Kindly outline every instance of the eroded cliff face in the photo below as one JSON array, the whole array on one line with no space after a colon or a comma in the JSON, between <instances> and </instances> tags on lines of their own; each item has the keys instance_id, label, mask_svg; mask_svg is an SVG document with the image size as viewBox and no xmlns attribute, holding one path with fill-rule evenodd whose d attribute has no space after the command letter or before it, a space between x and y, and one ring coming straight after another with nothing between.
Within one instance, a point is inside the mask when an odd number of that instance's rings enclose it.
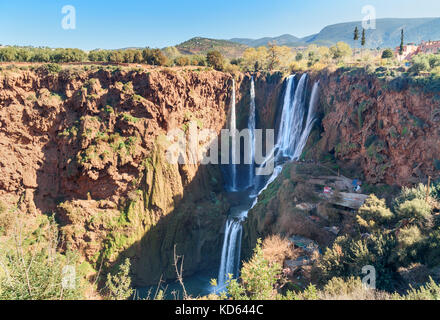
<instances>
[{"instance_id":1,"label":"eroded cliff face","mask_svg":"<svg viewBox=\"0 0 440 320\"><path fill-rule=\"evenodd\" d=\"M309 149L308 156L319 156L326 152L334 153L335 157L347 165L361 168L366 181L373 184L378 183L408 185L427 180L428 175L434 178L440 177L440 93L427 90L404 79L385 80L358 70L347 71L339 70L333 73L326 72L316 76L321 82L320 105L322 120L322 129L320 141L315 134L314 141L309 141Z\"/></svg>"},{"instance_id":2,"label":"eroded cliff face","mask_svg":"<svg viewBox=\"0 0 440 320\"><path fill-rule=\"evenodd\" d=\"M18 208L17 213L34 217L43 214L54 214L61 228L64 248L79 252L85 260L98 268L102 261L108 266L125 257L131 257L136 286L156 284L162 275L164 280L175 278L173 254L184 256L185 276L208 267L218 267L225 221L231 205L225 194L219 165L170 164L166 159L167 133L175 129L186 130L192 120L201 129L211 129L218 133L227 126L232 88L232 76L216 71L179 69L118 70L114 68L88 70L78 67L58 73L13 69L0 73L0 200L5 206ZM402 185L421 181L428 176L439 177L440 157L440 95L409 84L387 82L365 74L337 72L312 75L311 82L320 79L320 118L309 140L305 154L307 158L320 158L330 153L335 155L342 165L360 168L367 181ZM325 245L332 236L325 228L330 225L317 223L306 209L297 206L310 201L302 176L297 181L295 172L289 169L266 192L263 201L252 211L245 227L244 255L250 254L257 237L279 232L286 232L310 237ZM284 92L283 74L255 74L258 128L275 128ZM250 74L236 74L238 128L246 128L249 113Z\"/></svg>"},{"instance_id":3,"label":"eroded cliff face","mask_svg":"<svg viewBox=\"0 0 440 320\"><path fill-rule=\"evenodd\" d=\"M315 240L323 249L339 234L350 234L353 230L355 216L351 210L342 210L340 206L335 206L322 196L324 186L330 186L335 190L352 193L351 182L354 178L360 178L372 185L381 184L404 186L427 181L429 175L434 179L440 178L440 94L406 80L398 79L391 80L381 79L360 70L353 70L324 71L310 75L309 88L316 81L320 80L320 99L318 107L318 119L310 136L303 154L303 158L316 161L309 163L297 163L285 165L282 174L261 194L258 204L249 212L248 219L244 224L243 252L244 258L249 258L258 238L264 238L273 234L280 234L285 237L300 236ZM335 165L340 169L341 177L338 177L338 170ZM339 179L345 180L342 188ZM348 178L340 178L344 175Z\"/></svg>"},{"instance_id":4,"label":"eroded cliff face","mask_svg":"<svg viewBox=\"0 0 440 320\"><path fill-rule=\"evenodd\" d=\"M229 107L232 79L230 75L212 71L158 69L126 71L112 70L96 70L88 71L79 68L54 74L41 71L10 70L2 73L0 81L0 200L7 206L18 206L20 212L31 216L54 213L61 228L65 247L80 252L87 261L98 266L102 261L110 263L127 256L132 258L137 285L157 283L161 275L166 279L175 277L172 264L174 244L178 255L185 255L185 271L189 274L217 260L217 256L207 254L216 252L222 241L220 236L229 207L224 198L221 175L218 166L181 165L168 163L165 158L166 134L173 129L185 129L190 121L195 121L201 129L208 128L219 132L224 127Z\"/></svg>"}]
</instances>

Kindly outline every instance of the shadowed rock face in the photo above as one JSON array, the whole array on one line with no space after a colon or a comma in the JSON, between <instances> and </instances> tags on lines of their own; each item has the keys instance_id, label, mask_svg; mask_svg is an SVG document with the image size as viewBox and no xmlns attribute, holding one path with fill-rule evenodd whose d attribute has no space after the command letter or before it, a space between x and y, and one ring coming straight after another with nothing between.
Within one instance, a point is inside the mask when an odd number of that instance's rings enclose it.
<instances>
[{"instance_id":1,"label":"shadowed rock face","mask_svg":"<svg viewBox=\"0 0 440 320\"><path fill-rule=\"evenodd\" d=\"M100 263L101 259L111 262L128 255L134 259L134 270L142 283L147 284L157 280L162 272L173 278L169 261L172 257L174 244L178 245L177 254L189 254L185 266L189 273L197 270L204 254L206 262L201 267L213 262L206 258L205 250L215 250L228 207L222 196L223 191L220 171L215 166L169 165L165 159L163 140L166 134L173 129L182 129L192 119L202 126L219 132L224 126L229 106L231 76L213 71L196 72L166 69L153 69L145 71L65 70L58 74L51 74L18 70L5 71L0 77L0 197L1 201L11 206L19 203L20 211L34 215L54 212L62 230L66 246L78 251L91 263ZM169 225L164 228L156 225L166 216ZM195 247L200 247L196 254L191 253ZM155 245L154 239L162 241ZM137 268L137 261L143 268Z\"/></svg>"},{"instance_id":2,"label":"shadowed rock face","mask_svg":"<svg viewBox=\"0 0 440 320\"><path fill-rule=\"evenodd\" d=\"M0 74L0 201L9 206L18 205L19 211L34 216L54 212L62 232L64 246L79 252L88 261L98 267L103 259L105 267L127 256L132 258L133 270L136 285L156 284L162 274L165 280L175 277L173 257L174 244L177 254L186 256L184 268L187 275L209 266L217 267L224 223L230 206L224 195L222 176L218 166L172 165L165 160L165 135L173 129L185 129L190 121L195 121L200 128L212 129L219 133L225 125L229 111L232 77L223 73L207 70L160 69L134 70L97 69L86 71L81 67L53 74L42 71L11 69ZM241 120L247 117L250 77L240 74L236 76L237 90L237 112ZM282 82L281 77L272 84L259 74L257 84L262 92L259 96L262 114L274 113L276 108L269 105L277 98L263 93Z\"/></svg>"},{"instance_id":3,"label":"shadowed rock face","mask_svg":"<svg viewBox=\"0 0 440 320\"><path fill-rule=\"evenodd\" d=\"M192 119L201 127L212 129L219 133L225 126L229 112L232 76L210 70L152 69L133 71L98 69L86 71L79 67L56 74L18 69L2 70L0 77L0 201L9 206L17 206L20 212L34 217L46 213L54 213L63 234L64 246L79 252L84 259L98 267L103 260L106 267L125 257L131 257L136 285L156 284L162 274L164 280L174 278L173 253L175 244L177 255L184 255L186 276L207 267L219 267L223 227L231 202L224 193L222 177L219 166L172 165L165 161L164 136L174 128L184 129ZM439 97L434 93L426 93L420 88L403 85L397 89L367 75L345 75L338 72L318 75L321 82L320 107L322 127L316 126L318 140L310 139L306 150L317 157L330 151L347 164L358 163L368 181L407 184L427 175L439 176L434 165L438 159L440 166ZM278 194L275 201L272 194L265 201L258 227L269 226L261 234L268 234L272 223L280 212L295 212L299 218L291 226L296 233L313 234L319 241L326 242L329 236L292 206L289 197L298 189L285 182L279 190L268 190ZM255 73L257 128L275 128L284 87L282 74L264 75ZM249 109L250 75L238 74L236 78L237 90L237 128L246 128Z\"/></svg>"}]
</instances>

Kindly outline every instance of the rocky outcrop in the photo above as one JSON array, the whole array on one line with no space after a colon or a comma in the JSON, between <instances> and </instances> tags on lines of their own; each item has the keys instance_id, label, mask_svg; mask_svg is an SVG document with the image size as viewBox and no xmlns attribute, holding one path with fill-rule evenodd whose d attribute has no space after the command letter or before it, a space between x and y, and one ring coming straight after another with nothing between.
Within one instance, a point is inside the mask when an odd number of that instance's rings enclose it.
<instances>
[{"instance_id":1,"label":"rocky outcrop","mask_svg":"<svg viewBox=\"0 0 440 320\"><path fill-rule=\"evenodd\" d=\"M232 77L223 73L207 70L176 70L170 69L120 70L113 67L88 70L78 67L51 74L42 68L31 70L10 69L1 73L0 84L0 200L10 206L19 204L21 211L27 214L54 214L63 233L65 247L80 252L85 259L98 267L103 260L104 266L125 256L131 256L137 285L156 284L163 272L165 280L174 277L172 262L174 246L178 255L185 255L185 271L189 274L216 262L217 257L206 252L217 252L221 244L220 234L228 211L228 205L224 198L220 171L217 166L181 165L168 163L165 158L166 134L173 129L185 129L191 120L201 127L219 131L224 127L229 109ZM240 85L244 76L237 81Z\"/></svg>"},{"instance_id":2,"label":"rocky outcrop","mask_svg":"<svg viewBox=\"0 0 440 320\"><path fill-rule=\"evenodd\" d=\"M359 167L367 181L372 184L379 183L407 185L427 180L428 175L434 178L440 177L440 97L438 92L413 82L408 78L381 79L362 70L347 70L341 69L333 73L325 72L315 76L321 81L320 103L322 124L321 137L315 136L315 141L309 141L309 156L317 158L327 153L331 153L346 166Z\"/></svg>"}]
</instances>

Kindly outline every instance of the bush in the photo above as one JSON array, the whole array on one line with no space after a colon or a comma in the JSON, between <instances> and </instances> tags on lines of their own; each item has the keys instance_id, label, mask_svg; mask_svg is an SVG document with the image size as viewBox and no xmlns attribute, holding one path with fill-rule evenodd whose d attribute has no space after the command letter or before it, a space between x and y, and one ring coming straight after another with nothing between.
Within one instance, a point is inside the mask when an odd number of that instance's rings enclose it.
<instances>
[{"instance_id":1,"label":"bush","mask_svg":"<svg viewBox=\"0 0 440 320\"><path fill-rule=\"evenodd\" d=\"M243 264L241 271L241 284L236 280L229 279L227 288L228 292L232 299L237 300L267 300L275 298L276 294L275 288L282 268L278 263L270 263L264 256L264 255L261 243L261 239L258 239L256 248L254 250L254 254L250 261Z\"/></svg>"},{"instance_id":2,"label":"bush","mask_svg":"<svg viewBox=\"0 0 440 320\"><path fill-rule=\"evenodd\" d=\"M285 260L292 257L291 243L287 238L282 238L278 235L274 235L270 236L264 240L262 250L263 248L263 255L269 262L271 264L277 263L282 266Z\"/></svg>"},{"instance_id":3,"label":"bush","mask_svg":"<svg viewBox=\"0 0 440 320\"><path fill-rule=\"evenodd\" d=\"M429 226L432 220L432 213L431 215L432 210L430 205L424 200L418 199L412 199L414 200L409 200L399 205L396 211L400 219L409 219L422 226Z\"/></svg>"},{"instance_id":4,"label":"bush","mask_svg":"<svg viewBox=\"0 0 440 320\"><path fill-rule=\"evenodd\" d=\"M426 186L422 184L420 184L415 187L411 188L405 187L404 186L402 190L398 197L395 198L394 203L394 209L396 210L399 205L408 200L412 200L416 199L425 200L426 198Z\"/></svg>"},{"instance_id":5,"label":"bush","mask_svg":"<svg viewBox=\"0 0 440 320\"><path fill-rule=\"evenodd\" d=\"M375 195L371 195L365 202L363 206L359 209L357 218L359 225L360 225L368 230L376 229L392 219L394 215L387 207L384 199L379 200Z\"/></svg>"},{"instance_id":6,"label":"bush","mask_svg":"<svg viewBox=\"0 0 440 320\"><path fill-rule=\"evenodd\" d=\"M392 50L391 49L387 49L383 51L382 54L382 59L386 59L393 58L394 56L394 54Z\"/></svg>"},{"instance_id":7,"label":"bush","mask_svg":"<svg viewBox=\"0 0 440 320\"><path fill-rule=\"evenodd\" d=\"M223 71L225 62L224 58L220 52L218 51L209 51L206 58L208 66L212 67L213 68L218 71Z\"/></svg>"},{"instance_id":8,"label":"bush","mask_svg":"<svg viewBox=\"0 0 440 320\"><path fill-rule=\"evenodd\" d=\"M190 61L189 57L183 56L182 56L175 58L175 60L174 61L177 66L187 66L191 64L191 59Z\"/></svg>"},{"instance_id":9,"label":"bush","mask_svg":"<svg viewBox=\"0 0 440 320\"><path fill-rule=\"evenodd\" d=\"M37 72L48 73L58 73L62 71L62 67L58 64L54 63L48 63L50 64L45 64L41 66L37 69Z\"/></svg>"},{"instance_id":10,"label":"bush","mask_svg":"<svg viewBox=\"0 0 440 320\"><path fill-rule=\"evenodd\" d=\"M396 294L392 297L397 300L439 300L440 298L440 286L434 282L435 281L431 278L430 277L430 282L426 284L418 289L411 288L411 290L407 291L407 294L403 296L398 295L400 294Z\"/></svg>"},{"instance_id":11,"label":"bush","mask_svg":"<svg viewBox=\"0 0 440 320\"><path fill-rule=\"evenodd\" d=\"M0 269L1 273L0 280L0 300L60 300L81 299L83 296L83 289L79 272L67 273L65 271L78 269L77 257L70 253L63 255L56 251L58 236L57 227L52 221L50 224L42 223L38 229L34 232L28 233L21 229L21 226L17 226L16 234L12 236L12 244L4 240L0 243ZM71 277L65 278L70 273Z\"/></svg>"},{"instance_id":12,"label":"bush","mask_svg":"<svg viewBox=\"0 0 440 320\"><path fill-rule=\"evenodd\" d=\"M418 262L420 257L419 256L420 248L423 244L424 238L420 230L417 226L407 226L399 231L397 238L398 242L398 245L396 253L399 264L404 265L408 265L412 262Z\"/></svg>"},{"instance_id":13,"label":"bush","mask_svg":"<svg viewBox=\"0 0 440 320\"><path fill-rule=\"evenodd\" d=\"M106 287L108 291L107 298L113 300L127 300L133 295L134 291L131 287L131 279L129 275L130 271L131 264L129 259L126 259L124 263L120 265L116 274L115 275L107 274Z\"/></svg>"},{"instance_id":14,"label":"bush","mask_svg":"<svg viewBox=\"0 0 440 320\"><path fill-rule=\"evenodd\" d=\"M331 248L328 247L317 266L317 270L320 276L321 282L325 283L335 277L339 277L346 279L352 276L361 276L363 266L371 265L375 267L378 275L381 275L377 280L377 284L378 288L387 289L391 287L392 274L395 270L395 267L390 260L396 244L395 238L391 235L376 234L368 237L369 238L356 239L346 236L342 236L337 238Z\"/></svg>"}]
</instances>

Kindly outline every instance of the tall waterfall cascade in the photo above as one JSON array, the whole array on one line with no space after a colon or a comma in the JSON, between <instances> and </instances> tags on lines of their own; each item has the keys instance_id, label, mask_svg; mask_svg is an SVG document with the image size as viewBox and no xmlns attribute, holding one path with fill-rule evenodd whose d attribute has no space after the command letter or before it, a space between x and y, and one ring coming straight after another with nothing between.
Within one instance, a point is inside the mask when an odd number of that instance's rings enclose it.
<instances>
[{"instance_id":1,"label":"tall waterfall cascade","mask_svg":"<svg viewBox=\"0 0 440 320\"><path fill-rule=\"evenodd\" d=\"M237 131L236 122L236 87L234 78L233 81L232 87L231 110L230 123L231 145L231 161L230 165L231 173L231 186L230 188L232 192L237 191L237 164L236 153L235 153L237 141L236 136Z\"/></svg>"},{"instance_id":2,"label":"tall waterfall cascade","mask_svg":"<svg viewBox=\"0 0 440 320\"><path fill-rule=\"evenodd\" d=\"M256 180L254 164L250 166L252 171L248 176L249 182L254 184L254 192L249 196L251 205L245 210L238 210L239 214L231 214L226 223L225 232L221 256L221 261L217 283L220 290L224 290L230 277L238 278L239 273L241 254L241 244L243 229L243 223L247 218L248 213L258 202L258 196L278 177L287 161L294 161L300 158L307 143L308 138L316 121L316 108L319 96L319 82L314 83L308 109L306 105L308 74L303 74L295 86L296 75L292 75L286 79L286 89L283 102L281 118L279 124L277 139L273 150L267 153L266 160L259 166L264 166L268 161L272 161L276 164L272 175L264 177L260 176ZM255 85L253 77L251 83L251 101L248 126L252 136L251 159L255 158L255 130L256 124L255 115L256 111L255 98ZM234 129L235 127L235 84L234 82L233 97ZM230 189L236 190L237 180L233 181ZM235 167L233 177L237 178L236 166L232 162L231 167ZM260 179L264 179L264 183L260 183ZM231 115L231 130L233 125Z\"/></svg>"},{"instance_id":3,"label":"tall waterfall cascade","mask_svg":"<svg viewBox=\"0 0 440 320\"><path fill-rule=\"evenodd\" d=\"M255 91L255 84L253 76L251 79L250 96L250 106L249 113L248 126L250 138L250 149L249 147L250 155L250 161L248 173L248 187L252 187L254 185L255 171L255 140L256 118L256 114Z\"/></svg>"}]
</instances>

